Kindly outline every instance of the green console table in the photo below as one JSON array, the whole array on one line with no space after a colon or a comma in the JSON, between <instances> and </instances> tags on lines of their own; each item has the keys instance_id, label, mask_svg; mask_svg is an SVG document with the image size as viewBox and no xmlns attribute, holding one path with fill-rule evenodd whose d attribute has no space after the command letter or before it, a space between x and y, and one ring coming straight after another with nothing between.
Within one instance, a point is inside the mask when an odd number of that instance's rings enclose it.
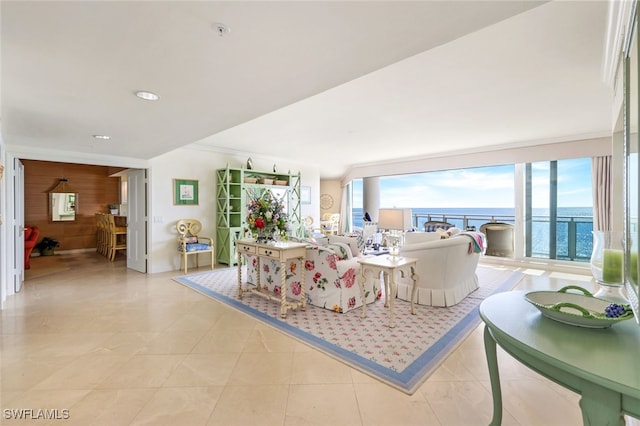
<instances>
[{"instance_id":1,"label":"green console table","mask_svg":"<svg viewBox=\"0 0 640 426\"><path fill-rule=\"evenodd\" d=\"M579 404L582 412L584 425L624 425L624 413L640 419L640 326L632 319L620 322L606 329L593 329L564 324L542 316L539 310L524 299L525 291L511 291L490 296L482 302L479 309L480 315L485 324L484 341L493 396L493 417L491 425L500 425L502 418L502 401L496 350L496 343L517 360L547 378L581 395Z\"/></svg>"}]
</instances>

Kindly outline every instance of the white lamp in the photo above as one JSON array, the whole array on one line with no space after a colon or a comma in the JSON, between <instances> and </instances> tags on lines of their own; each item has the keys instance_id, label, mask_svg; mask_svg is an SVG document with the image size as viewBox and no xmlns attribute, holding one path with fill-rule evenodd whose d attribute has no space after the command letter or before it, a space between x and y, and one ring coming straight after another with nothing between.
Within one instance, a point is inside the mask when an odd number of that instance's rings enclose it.
<instances>
[{"instance_id":1,"label":"white lamp","mask_svg":"<svg viewBox=\"0 0 640 426\"><path fill-rule=\"evenodd\" d=\"M395 259L399 252L402 237L405 230L412 227L412 213L411 209L406 209L392 208L390 209L379 209L378 220L378 226L379 228L388 230L393 239L389 248L392 259Z\"/></svg>"}]
</instances>

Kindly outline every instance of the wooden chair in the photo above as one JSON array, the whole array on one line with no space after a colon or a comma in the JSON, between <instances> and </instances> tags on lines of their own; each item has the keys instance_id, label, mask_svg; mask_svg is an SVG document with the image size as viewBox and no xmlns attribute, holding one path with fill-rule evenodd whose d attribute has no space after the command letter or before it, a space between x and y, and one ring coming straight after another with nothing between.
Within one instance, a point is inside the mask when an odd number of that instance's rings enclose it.
<instances>
[{"instance_id":1,"label":"wooden chair","mask_svg":"<svg viewBox=\"0 0 640 426\"><path fill-rule=\"evenodd\" d=\"M99 212L95 214L97 231L96 232L96 251L100 254L106 257L109 253L109 234L107 214Z\"/></svg>"},{"instance_id":2,"label":"wooden chair","mask_svg":"<svg viewBox=\"0 0 640 426\"><path fill-rule=\"evenodd\" d=\"M436 231L436 229L448 230L450 228L454 227L454 225L450 223L442 221L428 221L424 223L424 231L427 232L432 232Z\"/></svg>"},{"instance_id":3,"label":"wooden chair","mask_svg":"<svg viewBox=\"0 0 640 426\"><path fill-rule=\"evenodd\" d=\"M303 216L302 219L302 224L304 228L304 236L307 237L312 237L313 233L313 224L314 220L312 216Z\"/></svg>"},{"instance_id":4,"label":"wooden chair","mask_svg":"<svg viewBox=\"0 0 640 426\"><path fill-rule=\"evenodd\" d=\"M373 237L378 231L378 223L376 222L365 222L363 223L362 232L362 238L363 244L367 244L366 243L369 238L373 239Z\"/></svg>"},{"instance_id":5,"label":"wooden chair","mask_svg":"<svg viewBox=\"0 0 640 426\"><path fill-rule=\"evenodd\" d=\"M107 256L110 261L114 261L117 253L120 250L125 250L126 252L127 246L126 239L127 231L126 227L116 226L114 215L109 214L104 216L108 217L107 218L108 228L108 247Z\"/></svg>"},{"instance_id":6,"label":"wooden chair","mask_svg":"<svg viewBox=\"0 0 640 426\"><path fill-rule=\"evenodd\" d=\"M325 213L321 222L321 230L324 235L336 235L339 233L339 229L340 213Z\"/></svg>"},{"instance_id":7,"label":"wooden chair","mask_svg":"<svg viewBox=\"0 0 640 426\"><path fill-rule=\"evenodd\" d=\"M215 263L215 250L213 242L213 238L198 235L202 229L202 223L195 219L181 219L176 224L176 228L179 235L178 240L179 244L178 248L178 252L182 254L181 258L184 265L184 273L187 274L188 266L188 256L195 254L195 261L196 269L198 266L198 254L203 253L210 253L211 257L211 269L214 269Z\"/></svg>"}]
</instances>

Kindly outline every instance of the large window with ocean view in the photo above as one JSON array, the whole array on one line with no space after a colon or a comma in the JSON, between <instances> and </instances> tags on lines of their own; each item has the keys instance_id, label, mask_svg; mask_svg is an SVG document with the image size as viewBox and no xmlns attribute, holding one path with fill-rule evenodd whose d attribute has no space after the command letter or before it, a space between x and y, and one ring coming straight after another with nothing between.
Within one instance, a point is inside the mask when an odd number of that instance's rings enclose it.
<instances>
[{"instance_id":1,"label":"large window with ocean view","mask_svg":"<svg viewBox=\"0 0 640 426\"><path fill-rule=\"evenodd\" d=\"M516 244L524 249L519 252L526 257L589 262L592 248L593 208L591 166L591 158L579 158L521 164L516 180L516 165L504 165L379 177L379 194L380 208L412 208L415 229L422 230L426 221L443 221L451 223L462 229L473 227L478 230L482 224L489 222L519 223L525 233L516 237ZM363 222L363 179L357 179L352 182L353 194L353 227L361 227ZM516 209L516 200L523 199L525 205ZM525 189L516 198L516 187Z\"/></svg>"},{"instance_id":2,"label":"large window with ocean view","mask_svg":"<svg viewBox=\"0 0 640 426\"><path fill-rule=\"evenodd\" d=\"M462 229L473 226L477 229L484 223L494 221L514 223L515 206L514 195L514 165L495 166L420 173L416 174L380 177L380 208L411 208L414 219L414 226L418 229L422 229L425 222L432 220L445 221L453 224ZM353 180L354 196L353 222L355 227L362 226L362 180Z\"/></svg>"}]
</instances>

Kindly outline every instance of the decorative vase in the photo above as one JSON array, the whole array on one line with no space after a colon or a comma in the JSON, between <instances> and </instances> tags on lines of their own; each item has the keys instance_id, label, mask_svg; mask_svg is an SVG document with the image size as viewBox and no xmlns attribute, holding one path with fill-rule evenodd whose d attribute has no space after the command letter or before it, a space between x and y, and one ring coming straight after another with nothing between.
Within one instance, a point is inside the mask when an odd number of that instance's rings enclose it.
<instances>
[{"instance_id":1,"label":"decorative vase","mask_svg":"<svg viewBox=\"0 0 640 426\"><path fill-rule=\"evenodd\" d=\"M624 261L623 232L619 231L593 231L593 248L590 262L592 275L600 288L593 296L613 301L628 303L622 291L624 287Z\"/></svg>"},{"instance_id":2,"label":"decorative vase","mask_svg":"<svg viewBox=\"0 0 640 426\"><path fill-rule=\"evenodd\" d=\"M40 251L41 255L44 256L54 256L55 254L55 248L51 247L52 248L45 248Z\"/></svg>"},{"instance_id":3,"label":"decorative vase","mask_svg":"<svg viewBox=\"0 0 640 426\"><path fill-rule=\"evenodd\" d=\"M258 229L256 239L257 242L262 243L267 243L275 240L275 232L276 230L274 226L265 226L264 228Z\"/></svg>"}]
</instances>

